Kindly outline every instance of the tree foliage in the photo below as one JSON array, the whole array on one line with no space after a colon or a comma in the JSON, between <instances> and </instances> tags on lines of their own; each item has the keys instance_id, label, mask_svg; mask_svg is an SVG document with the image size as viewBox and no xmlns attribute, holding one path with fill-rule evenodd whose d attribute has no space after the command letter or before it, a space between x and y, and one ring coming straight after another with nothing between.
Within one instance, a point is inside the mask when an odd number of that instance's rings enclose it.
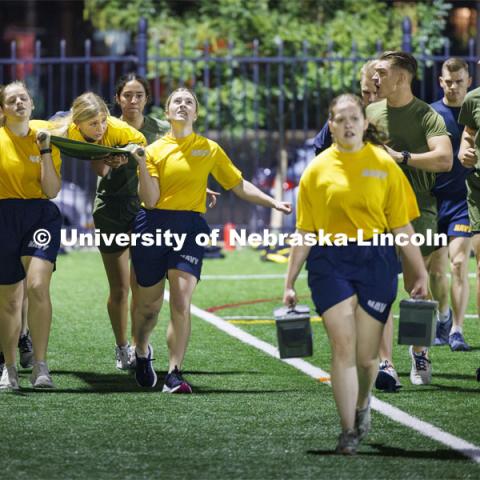
<instances>
[{"instance_id":1,"label":"tree foliage","mask_svg":"<svg viewBox=\"0 0 480 480\"><path fill-rule=\"evenodd\" d=\"M130 31L134 36L140 16L147 18L149 23L149 56L148 73L151 78L160 76L162 83L172 86L182 83L193 86L207 108L202 111L217 111L216 121L221 125L241 119L243 126L265 125L273 113L272 105L277 105L279 97L285 101L285 115L295 102L308 98L309 108L320 100L346 89L356 89L358 71L365 59L374 57L381 50L400 49L402 45L401 23L405 16L411 17L413 29L413 50L418 53L421 43L425 54L430 54L441 45L443 31L450 6L445 0L427 0L420 2L395 2L368 0L202 0L183 2L164 0L85 0L85 15L100 29L117 29ZM238 57L252 57L256 49L260 57L288 57L285 63L272 61L270 65L239 61ZM164 61L164 57L177 58L184 57L193 61ZM255 69L259 76L259 84L254 83ZM277 81L283 71L283 82ZM168 93L162 89L162 99ZM207 121L204 112L202 120Z\"/></svg>"}]
</instances>

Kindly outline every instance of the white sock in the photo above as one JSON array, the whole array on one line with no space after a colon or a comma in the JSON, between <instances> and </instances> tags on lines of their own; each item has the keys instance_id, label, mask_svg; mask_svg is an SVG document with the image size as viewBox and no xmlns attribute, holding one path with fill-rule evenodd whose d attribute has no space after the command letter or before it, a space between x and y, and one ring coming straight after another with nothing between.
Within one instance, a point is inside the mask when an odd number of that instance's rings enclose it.
<instances>
[{"instance_id":1,"label":"white sock","mask_svg":"<svg viewBox=\"0 0 480 480\"><path fill-rule=\"evenodd\" d=\"M137 357L143 358L147 358L148 356L148 349L147 352L140 351L136 345L135 350Z\"/></svg>"},{"instance_id":2,"label":"white sock","mask_svg":"<svg viewBox=\"0 0 480 480\"><path fill-rule=\"evenodd\" d=\"M447 310L444 312L440 312L439 317L440 324L441 323L445 323L448 321L450 314L449 316L450 311L448 307Z\"/></svg>"},{"instance_id":3,"label":"white sock","mask_svg":"<svg viewBox=\"0 0 480 480\"><path fill-rule=\"evenodd\" d=\"M460 326L452 326L450 333L450 335L457 332L461 334L463 334L463 328Z\"/></svg>"}]
</instances>

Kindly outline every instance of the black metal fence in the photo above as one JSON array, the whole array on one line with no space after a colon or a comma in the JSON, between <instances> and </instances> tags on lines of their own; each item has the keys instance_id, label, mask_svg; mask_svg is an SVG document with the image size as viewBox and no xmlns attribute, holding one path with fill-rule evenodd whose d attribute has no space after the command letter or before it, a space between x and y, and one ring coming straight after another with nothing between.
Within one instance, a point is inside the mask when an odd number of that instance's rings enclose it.
<instances>
[{"instance_id":1,"label":"black metal fence","mask_svg":"<svg viewBox=\"0 0 480 480\"><path fill-rule=\"evenodd\" d=\"M34 93L37 117L45 118L60 110L67 110L76 95L91 89L113 104L115 81L120 75L133 70L151 79L154 114L161 115L160 107L170 91L180 85L187 85L195 90L201 104L198 130L221 144L243 172L245 177L261 183L263 188L270 189L277 165L295 162L298 156L306 155L301 146L319 130L325 120L327 107L332 96L345 91L358 91L358 71L367 59L359 55L353 43L350 56L338 56L331 45L323 55L310 51L307 42L296 56L288 56L284 54L282 41L278 42L276 56L261 56L258 42L253 41L251 56L235 57L233 45L228 45L226 56L213 56L208 44L194 56L186 56L180 43L179 55L175 57L164 56L158 43L155 49L148 49L148 25L144 18L139 22L134 55L123 55L93 56L91 40L85 41L83 56L67 57L65 40L59 42L58 56L41 56L42 45L36 41L34 58L18 58L16 43L11 43L10 58L0 58L0 85L16 79L23 79ZM420 66L418 79L414 86L415 94L429 103L442 97L438 81L441 63L450 56L450 43L446 38L442 51L433 55L427 54L423 42L415 53ZM230 194L225 194L216 209L206 214L212 224L222 224L228 221L249 225L253 230L268 222L266 212L238 202ZM84 163L64 162L63 178L85 190L89 199L93 198L96 178ZM474 84L478 84L476 64L476 43L472 38L468 45L468 54L463 56L470 66ZM412 38L411 23L407 17L401 25L403 37L402 48L411 52ZM287 178L282 187L287 195L293 197L295 181ZM384 49L378 41L374 47L379 54Z\"/></svg>"}]
</instances>

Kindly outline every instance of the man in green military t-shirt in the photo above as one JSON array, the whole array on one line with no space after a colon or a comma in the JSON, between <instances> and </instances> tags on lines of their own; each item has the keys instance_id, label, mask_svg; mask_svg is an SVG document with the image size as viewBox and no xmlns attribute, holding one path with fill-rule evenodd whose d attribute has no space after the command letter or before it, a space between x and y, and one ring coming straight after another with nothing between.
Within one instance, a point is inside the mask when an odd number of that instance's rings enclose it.
<instances>
[{"instance_id":1,"label":"man in green military t-shirt","mask_svg":"<svg viewBox=\"0 0 480 480\"><path fill-rule=\"evenodd\" d=\"M386 149L403 170L414 190L420 210L421 216L412 222L416 232L426 236L428 229L435 233L437 229L437 217L436 200L431 191L434 185L437 172L446 172L451 169L453 161L452 147L443 118L427 104L414 96L410 85L417 73L417 61L411 54L399 51L390 51L382 54L375 66L375 74L373 79L377 86L377 94L382 100L367 106L367 117L386 138ZM428 349L422 346L411 346L412 367L409 380L416 386L431 383L431 363L428 357ZM436 249L433 245L425 245L421 248L427 268L431 253Z\"/></svg>"},{"instance_id":2,"label":"man in green military t-shirt","mask_svg":"<svg viewBox=\"0 0 480 480\"><path fill-rule=\"evenodd\" d=\"M473 236L472 243L473 249L475 253L477 264L477 291L476 295L477 305L477 311L480 318L480 277L479 273L480 261L480 163L479 165L480 154L480 86L467 94L462 105L459 116L459 123L465 126L462 136L458 157L461 163L466 167L475 167L475 169L467 178L467 194L468 212Z\"/></svg>"}]
</instances>

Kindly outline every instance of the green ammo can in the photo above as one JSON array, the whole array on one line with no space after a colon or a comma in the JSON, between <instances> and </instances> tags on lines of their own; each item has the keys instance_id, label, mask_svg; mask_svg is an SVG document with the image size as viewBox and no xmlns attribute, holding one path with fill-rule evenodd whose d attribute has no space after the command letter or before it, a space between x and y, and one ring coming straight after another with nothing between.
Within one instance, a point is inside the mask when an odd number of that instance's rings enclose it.
<instances>
[{"instance_id":1,"label":"green ammo can","mask_svg":"<svg viewBox=\"0 0 480 480\"><path fill-rule=\"evenodd\" d=\"M400 301L400 310L399 329L398 344L425 346L431 346L434 342L436 331L436 324L438 305L438 301L409 299Z\"/></svg>"},{"instance_id":2,"label":"green ammo can","mask_svg":"<svg viewBox=\"0 0 480 480\"><path fill-rule=\"evenodd\" d=\"M274 316L276 324L278 344L279 348L280 358L308 357L313 354L312 334L310 322L310 310L308 305L297 305L294 307L281 307L274 310Z\"/></svg>"}]
</instances>

